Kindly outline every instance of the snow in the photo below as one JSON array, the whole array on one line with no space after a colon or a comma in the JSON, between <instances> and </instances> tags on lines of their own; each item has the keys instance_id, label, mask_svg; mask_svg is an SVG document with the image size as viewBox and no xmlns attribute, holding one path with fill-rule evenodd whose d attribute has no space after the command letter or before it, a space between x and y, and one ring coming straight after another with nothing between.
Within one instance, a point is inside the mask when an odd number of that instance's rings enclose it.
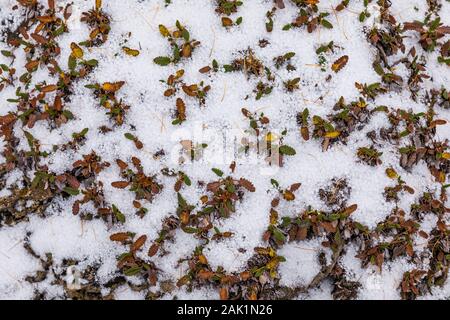
<instances>
[{"instance_id":1,"label":"snow","mask_svg":"<svg viewBox=\"0 0 450 320\"><path fill-rule=\"evenodd\" d=\"M104 1L104 10L113 18L108 42L97 48L85 49L86 57L99 60L99 65L89 77L76 83L68 107L76 118L54 130L43 120L27 131L42 143L41 151L52 152L53 146L66 143L72 139L72 133L88 128L86 143L77 150L58 150L42 161L52 172L61 173L72 168L72 163L93 151L112 164L96 177L104 183L104 193L108 203L115 204L126 215L126 224L110 228L102 220L84 221L72 214L72 205L76 198L58 199L47 209L47 218L33 217L17 225L0 227L0 298L27 299L32 298L34 286L46 289L49 297L61 298L61 290L46 280L40 284L29 284L23 278L41 269L39 261L28 254L21 243L29 231L31 247L40 255L51 252L57 264L68 258L79 260L81 267L102 263L97 275L101 283L107 282L116 270L116 257L127 248L109 240L111 233L126 231L147 235L149 239L142 250L142 258L158 235L163 219L175 213L177 200L173 187L175 179L160 176L160 169L167 167L184 171L194 183L180 191L189 203L196 205L205 191L197 186L196 181L210 182L217 178L210 168L218 168L228 174L231 160L238 161L234 177L244 177L255 184L256 193L246 192L235 213L228 219L218 222L218 229L235 233L233 238L207 244L204 253L212 268L222 266L228 272L242 272L255 247L265 246L262 235L269 225L270 202L274 193L269 179L275 179L286 187L297 182L302 182L295 201L282 207L280 216L296 216L309 205L326 211L326 205L319 199L318 190L328 185L332 178L346 178L352 190L347 204L358 203L358 209L351 217L373 229L390 214L396 203L385 202L384 188L395 184L385 173L386 168L393 167L416 193L402 195L399 207L407 211L425 190L441 190L423 162L408 172L401 168L397 149L387 143L382 146L382 166L370 167L356 159L356 149L368 145L367 132L389 126L388 118L382 113L375 114L364 129L352 133L347 144L337 144L324 153L318 140L303 141L295 120L296 113L308 108L311 115L326 116L342 95L348 103L361 96L353 83L370 83L381 81L371 66L375 56L375 50L366 39L363 30L379 23L378 6L372 2L368 10L374 15L363 23L358 22L358 15L363 9L362 1L350 1L349 8L334 15L331 9L341 1L320 1L320 9L332 12L328 19L336 26L330 30L323 28L310 34L304 29L281 30L284 25L291 22L296 12L293 4L287 2L285 10L277 10L272 34L265 31L266 12L272 8L272 0L247 0L233 17L243 16L242 25L226 29L221 26L220 17L214 13L214 0L175 0L165 8L163 0L129 1ZM251 111L264 112L271 120L271 129L280 131L289 129L285 142L298 152L294 157L284 157L284 165L271 173L265 170L263 159L235 158L223 150L223 136L229 141L249 127L241 112L244 107ZM216 60L222 65L231 63L237 52L251 47L264 65L273 66L273 58L290 51L297 53L291 62L297 71L277 70L272 94L256 101L252 92L259 79L248 79L242 72L200 74L198 70ZM413 268L407 261L397 260L384 266L381 274L373 268L362 269L353 246L346 253L342 263L362 286L358 299L399 299L398 285L404 272ZM150 212L142 219L134 215L134 193L113 188L111 182L120 180L116 158L129 162L133 154L141 160L146 175L156 174L165 187L152 203L142 203ZM284 245L278 253L286 258L279 271L282 285L303 285L309 283L320 268L316 256L321 240ZM180 126L171 125L175 99L162 96L166 86L162 81L180 69L185 69L184 81L188 84L203 82L212 86L204 105L200 107L195 99L183 96L187 106L187 121ZM155 57L170 54L170 47L158 30L159 23L172 27L177 19L189 29L192 38L202 42L190 59L175 66L160 67L152 62ZM151 258L161 270L161 278L175 281L185 273L177 260L189 257L200 241L178 229L173 243L166 242L169 255ZM117 96L131 106L123 126L115 126L92 93L85 84L126 81ZM68 23L70 32L58 38L62 51L57 61L63 66L67 65L71 43L87 40L89 29L78 20L82 12L91 9L94 1L77 0ZM427 7L425 1L392 0L391 12L400 23L423 19ZM437 62L437 53L424 53L427 59L427 73L433 77L422 84L423 89L449 87L450 68ZM391 108L404 108L419 112L426 110L424 103L413 101L405 85L403 92L380 95L371 105L385 105ZM208 144L203 160L179 165L179 142L186 139ZM183 288L163 298L175 296L182 299L214 299L219 297L215 290L201 289L188 292ZM315 51L321 45L332 40L341 48L326 55L328 63L326 72L321 72ZM299 299L331 299L329 284L325 283ZM14 104L5 101L15 95L13 87L6 87L0 94L3 115L15 110ZM21 182L21 173L15 170L6 174L6 186L0 192L1 197L8 195L8 187ZM0 19L18 16L11 8L16 2L12 0L0 0ZM116 299L141 299L145 296L124 286L116 290ZM41 82L56 83L57 79L49 75L45 67L33 74L32 85ZM283 80L301 77L300 90L288 94L283 87ZM331 63L344 54L349 56L349 63L337 74L331 71ZM450 283L446 285L423 299L445 298L450 295ZM19 149L29 150L21 124L16 124L14 131L21 140ZM445 24L450 24L450 3L442 0L441 17ZM123 135L130 131L143 142L144 148L140 151ZM16 50L17 75L23 73L25 57L22 50ZM450 124L437 127L436 139L450 138ZM122 45L140 49L139 57L131 57L122 52ZM405 40L407 49L417 42L417 35L410 32ZM438 118L450 120L450 111L440 108ZM97 129L103 125L112 126L113 131L101 135ZM167 152L161 160L155 160L152 155L162 148ZM266 38L271 44L260 49L258 41ZM422 227L431 229L435 222L424 221ZM404 77L408 73L399 65L396 71ZM0 63L10 64L9 58L0 56ZM10 50L1 41L0 49ZM82 210L95 210L87 204ZM71 2L64 0L58 6Z\"/></svg>"}]
</instances>

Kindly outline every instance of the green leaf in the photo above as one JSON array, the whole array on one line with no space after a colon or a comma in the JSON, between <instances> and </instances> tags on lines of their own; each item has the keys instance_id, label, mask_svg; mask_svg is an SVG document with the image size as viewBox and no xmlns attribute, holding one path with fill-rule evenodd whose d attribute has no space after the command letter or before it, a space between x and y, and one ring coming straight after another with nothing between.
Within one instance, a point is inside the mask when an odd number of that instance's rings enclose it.
<instances>
[{"instance_id":1,"label":"green leaf","mask_svg":"<svg viewBox=\"0 0 450 320\"><path fill-rule=\"evenodd\" d=\"M183 37L186 42L188 42L190 39L190 35L188 30L184 29L183 28L182 35Z\"/></svg>"},{"instance_id":2,"label":"green leaf","mask_svg":"<svg viewBox=\"0 0 450 320\"><path fill-rule=\"evenodd\" d=\"M281 154L286 155L292 156L296 154L295 148L294 150L292 147L286 145L282 145L281 147L280 145L279 151Z\"/></svg>"},{"instance_id":3,"label":"green leaf","mask_svg":"<svg viewBox=\"0 0 450 320\"><path fill-rule=\"evenodd\" d=\"M31 149L33 149L34 144L34 140L35 140L32 134L27 131L24 131L24 134L27 140L28 144Z\"/></svg>"},{"instance_id":4,"label":"green leaf","mask_svg":"<svg viewBox=\"0 0 450 320\"><path fill-rule=\"evenodd\" d=\"M88 128L84 128L83 130L78 133L76 133L76 132L72 134L72 137L75 138L81 138L85 136L88 132L89 130Z\"/></svg>"},{"instance_id":5,"label":"green leaf","mask_svg":"<svg viewBox=\"0 0 450 320\"><path fill-rule=\"evenodd\" d=\"M161 66L166 66L170 64L171 60L169 57L158 56L160 57L156 57L153 61L155 61L153 62Z\"/></svg>"},{"instance_id":6,"label":"green leaf","mask_svg":"<svg viewBox=\"0 0 450 320\"><path fill-rule=\"evenodd\" d=\"M219 65L217 61L217 60L214 59L212 62L212 64L214 71L218 71Z\"/></svg>"},{"instance_id":7,"label":"green leaf","mask_svg":"<svg viewBox=\"0 0 450 320\"><path fill-rule=\"evenodd\" d=\"M132 276L136 275L141 272L142 268L139 266L136 266L132 267L124 271L124 275L128 276Z\"/></svg>"},{"instance_id":8,"label":"green leaf","mask_svg":"<svg viewBox=\"0 0 450 320\"><path fill-rule=\"evenodd\" d=\"M233 193L236 191L235 188L234 184L232 183L227 183L226 188L228 192Z\"/></svg>"},{"instance_id":9,"label":"green leaf","mask_svg":"<svg viewBox=\"0 0 450 320\"><path fill-rule=\"evenodd\" d=\"M70 70L74 70L76 68L77 62L75 58L71 55L72 56L69 56L68 62L68 66Z\"/></svg>"},{"instance_id":10,"label":"green leaf","mask_svg":"<svg viewBox=\"0 0 450 320\"><path fill-rule=\"evenodd\" d=\"M364 22L365 18L366 20L366 15L365 11L362 11L359 16L359 20L360 22Z\"/></svg>"},{"instance_id":11,"label":"green leaf","mask_svg":"<svg viewBox=\"0 0 450 320\"><path fill-rule=\"evenodd\" d=\"M183 175L183 179L184 183L188 186L191 186L191 181L189 177L185 174Z\"/></svg>"},{"instance_id":12,"label":"green leaf","mask_svg":"<svg viewBox=\"0 0 450 320\"><path fill-rule=\"evenodd\" d=\"M270 180L272 181L270 181L272 185L276 188L280 187L279 186L279 182L277 180L273 179Z\"/></svg>"},{"instance_id":13,"label":"green leaf","mask_svg":"<svg viewBox=\"0 0 450 320\"><path fill-rule=\"evenodd\" d=\"M226 73L231 72L235 71L234 70L233 66L231 65L223 65L224 70Z\"/></svg>"},{"instance_id":14,"label":"green leaf","mask_svg":"<svg viewBox=\"0 0 450 320\"><path fill-rule=\"evenodd\" d=\"M440 24L440 17L438 17L430 23L429 27L430 31L433 31L437 29L437 28Z\"/></svg>"},{"instance_id":15,"label":"green leaf","mask_svg":"<svg viewBox=\"0 0 450 320\"><path fill-rule=\"evenodd\" d=\"M181 229L183 230L183 231L190 234L197 233L198 231L198 229L197 228L189 227L185 227Z\"/></svg>"},{"instance_id":16,"label":"green leaf","mask_svg":"<svg viewBox=\"0 0 450 320\"><path fill-rule=\"evenodd\" d=\"M187 207L188 207L188 205L186 201L179 192L178 194L177 192L177 198L179 207L183 208L183 209Z\"/></svg>"},{"instance_id":17,"label":"green leaf","mask_svg":"<svg viewBox=\"0 0 450 320\"><path fill-rule=\"evenodd\" d=\"M65 192L70 195L75 196L79 194L80 193L79 190L71 187L66 187L62 190Z\"/></svg>"},{"instance_id":18,"label":"green leaf","mask_svg":"<svg viewBox=\"0 0 450 320\"><path fill-rule=\"evenodd\" d=\"M100 88L98 84L87 84L89 85L85 85L85 88L97 90L101 89Z\"/></svg>"},{"instance_id":19,"label":"green leaf","mask_svg":"<svg viewBox=\"0 0 450 320\"><path fill-rule=\"evenodd\" d=\"M133 141L136 139L135 136L130 133L126 133L124 134L125 138L126 138Z\"/></svg>"},{"instance_id":20,"label":"green leaf","mask_svg":"<svg viewBox=\"0 0 450 320\"><path fill-rule=\"evenodd\" d=\"M209 214L213 212L215 210L214 207L207 207L203 209L202 212L204 214Z\"/></svg>"},{"instance_id":21,"label":"green leaf","mask_svg":"<svg viewBox=\"0 0 450 320\"><path fill-rule=\"evenodd\" d=\"M6 57L13 57L13 54L9 51L5 50L1 50L2 55Z\"/></svg>"},{"instance_id":22,"label":"green leaf","mask_svg":"<svg viewBox=\"0 0 450 320\"><path fill-rule=\"evenodd\" d=\"M334 237L334 241L335 241L337 245L340 245L342 241L342 237L341 237L339 229L337 229L337 230Z\"/></svg>"},{"instance_id":23,"label":"green leaf","mask_svg":"<svg viewBox=\"0 0 450 320\"><path fill-rule=\"evenodd\" d=\"M274 227L272 228L272 232L276 241L282 243L284 243L286 239L285 235L278 229L279 228Z\"/></svg>"},{"instance_id":24,"label":"green leaf","mask_svg":"<svg viewBox=\"0 0 450 320\"><path fill-rule=\"evenodd\" d=\"M83 62L84 64L92 67L96 67L98 64L98 60L94 59L90 59L92 60L88 60Z\"/></svg>"},{"instance_id":25,"label":"green leaf","mask_svg":"<svg viewBox=\"0 0 450 320\"><path fill-rule=\"evenodd\" d=\"M53 32L54 37L55 36L58 36L62 34L65 31L65 27L66 26L62 25L57 29Z\"/></svg>"},{"instance_id":26,"label":"green leaf","mask_svg":"<svg viewBox=\"0 0 450 320\"><path fill-rule=\"evenodd\" d=\"M68 110L63 110L62 114L68 119L70 120L74 118L74 115Z\"/></svg>"},{"instance_id":27,"label":"green leaf","mask_svg":"<svg viewBox=\"0 0 450 320\"><path fill-rule=\"evenodd\" d=\"M223 175L223 171L220 170L216 168L212 168L212 171L217 175L220 177L224 176Z\"/></svg>"},{"instance_id":28,"label":"green leaf","mask_svg":"<svg viewBox=\"0 0 450 320\"><path fill-rule=\"evenodd\" d=\"M296 53L294 52L289 52L283 55L285 56L282 56L286 59L290 59L295 56Z\"/></svg>"},{"instance_id":29,"label":"green leaf","mask_svg":"<svg viewBox=\"0 0 450 320\"><path fill-rule=\"evenodd\" d=\"M333 26L328 20L324 19L321 20L321 25L326 28L328 29L332 29L333 27Z\"/></svg>"},{"instance_id":30,"label":"green leaf","mask_svg":"<svg viewBox=\"0 0 450 320\"><path fill-rule=\"evenodd\" d=\"M240 25L242 23L243 19L244 18L241 17L237 18L236 23L238 25Z\"/></svg>"},{"instance_id":31,"label":"green leaf","mask_svg":"<svg viewBox=\"0 0 450 320\"><path fill-rule=\"evenodd\" d=\"M114 214L118 221L119 221L123 223L125 223L126 219L123 213L113 204L112 207L113 214Z\"/></svg>"}]
</instances>

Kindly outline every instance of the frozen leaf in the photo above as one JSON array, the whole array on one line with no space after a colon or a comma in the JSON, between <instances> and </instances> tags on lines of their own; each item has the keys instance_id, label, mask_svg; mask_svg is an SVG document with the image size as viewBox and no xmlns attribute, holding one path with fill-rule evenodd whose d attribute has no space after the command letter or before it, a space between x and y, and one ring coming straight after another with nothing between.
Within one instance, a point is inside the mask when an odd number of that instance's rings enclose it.
<instances>
[{"instance_id":1,"label":"frozen leaf","mask_svg":"<svg viewBox=\"0 0 450 320\"><path fill-rule=\"evenodd\" d=\"M136 252L134 251L138 251L145 243L147 239L147 237L146 235L142 235L133 243L131 247L131 251Z\"/></svg>"},{"instance_id":2,"label":"frozen leaf","mask_svg":"<svg viewBox=\"0 0 450 320\"><path fill-rule=\"evenodd\" d=\"M120 233L116 233L110 236L110 240L119 242L123 242L127 241L130 237L130 234L127 232L118 232Z\"/></svg>"},{"instance_id":3,"label":"frozen leaf","mask_svg":"<svg viewBox=\"0 0 450 320\"><path fill-rule=\"evenodd\" d=\"M325 135L326 138L332 138L332 139L336 138L340 136L340 132L338 131L330 131L332 132L327 132Z\"/></svg>"},{"instance_id":4,"label":"frozen leaf","mask_svg":"<svg viewBox=\"0 0 450 320\"><path fill-rule=\"evenodd\" d=\"M255 192L256 189L255 188L253 184L249 181L247 179L241 178L239 181L240 185L247 189L247 190L251 192Z\"/></svg>"},{"instance_id":5,"label":"frozen leaf","mask_svg":"<svg viewBox=\"0 0 450 320\"><path fill-rule=\"evenodd\" d=\"M399 177L396 171L392 168L387 168L386 170L386 174L389 178L393 179L397 179Z\"/></svg>"},{"instance_id":6,"label":"frozen leaf","mask_svg":"<svg viewBox=\"0 0 450 320\"><path fill-rule=\"evenodd\" d=\"M110 82L106 82L102 85L102 89L108 92L115 92L119 90L124 84L126 82L122 81L118 81L120 82L113 82L115 83Z\"/></svg>"},{"instance_id":7,"label":"frozen leaf","mask_svg":"<svg viewBox=\"0 0 450 320\"><path fill-rule=\"evenodd\" d=\"M126 181L115 181L117 182L112 182L111 185L115 188L123 189L129 186L130 183Z\"/></svg>"},{"instance_id":8,"label":"frozen leaf","mask_svg":"<svg viewBox=\"0 0 450 320\"><path fill-rule=\"evenodd\" d=\"M125 46L123 47L122 48L125 53L125 54L135 57L139 55L140 53L140 51L136 49L132 49L128 47Z\"/></svg>"},{"instance_id":9,"label":"frozen leaf","mask_svg":"<svg viewBox=\"0 0 450 320\"><path fill-rule=\"evenodd\" d=\"M40 88L42 89L39 91L46 93L52 92L57 90L58 88L58 86L56 85L48 85Z\"/></svg>"},{"instance_id":10,"label":"frozen leaf","mask_svg":"<svg viewBox=\"0 0 450 320\"><path fill-rule=\"evenodd\" d=\"M338 72L343 68L344 68L347 63L349 59L350 58L346 55L345 55L341 57L334 62L331 67L333 71L337 73Z\"/></svg>"},{"instance_id":11,"label":"frozen leaf","mask_svg":"<svg viewBox=\"0 0 450 320\"><path fill-rule=\"evenodd\" d=\"M66 187L62 190L66 193L70 195L75 196L79 194L80 192L79 190L71 187Z\"/></svg>"},{"instance_id":12,"label":"frozen leaf","mask_svg":"<svg viewBox=\"0 0 450 320\"><path fill-rule=\"evenodd\" d=\"M224 173L222 173L224 172L216 168L212 168L212 170L214 173L220 177L222 177Z\"/></svg>"},{"instance_id":13,"label":"frozen leaf","mask_svg":"<svg viewBox=\"0 0 450 320\"><path fill-rule=\"evenodd\" d=\"M83 58L84 54L82 49L76 43L72 42L70 46L72 51L72 56L78 59L79 59Z\"/></svg>"},{"instance_id":14,"label":"frozen leaf","mask_svg":"<svg viewBox=\"0 0 450 320\"><path fill-rule=\"evenodd\" d=\"M287 155L292 156L296 154L296 153L295 149L287 145L283 145L279 147L279 152L284 155Z\"/></svg>"},{"instance_id":15,"label":"frozen leaf","mask_svg":"<svg viewBox=\"0 0 450 320\"><path fill-rule=\"evenodd\" d=\"M170 36L170 32L169 31L165 26L160 24L159 26L159 30L161 34L163 37L167 37Z\"/></svg>"},{"instance_id":16,"label":"frozen leaf","mask_svg":"<svg viewBox=\"0 0 450 320\"><path fill-rule=\"evenodd\" d=\"M166 66L170 64L171 63L171 59L169 57L159 56L160 57L156 57L153 61L155 61L153 62L161 66Z\"/></svg>"}]
</instances>

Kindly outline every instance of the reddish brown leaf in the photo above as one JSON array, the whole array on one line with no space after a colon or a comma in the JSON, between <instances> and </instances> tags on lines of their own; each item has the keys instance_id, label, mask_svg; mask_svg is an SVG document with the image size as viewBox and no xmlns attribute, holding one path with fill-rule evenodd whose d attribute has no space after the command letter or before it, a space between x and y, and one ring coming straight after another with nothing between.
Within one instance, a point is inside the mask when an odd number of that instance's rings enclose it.
<instances>
[{"instance_id":1,"label":"reddish brown leaf","mask_svg":"<svg viewBox=\"0 0 450 320\"><path fill-rule=\"evenodd\" d=\"M348 216L349 215L350 215L357 210L357 204L354 204L348 207L342 212L343 214Z\"/></svg>"},{"instance_id":2,"label":"reddish brown leaf","mask_svg":"<svg viewBox=\"0 0 450 320\"><path fill-rule=\"evenodd\" d=\"M115 181L117 182L112 182L111 185L115 188L123 189L129 186L130 183L126 181Z\"/></svg>"},{"instance_id":3,"label":"reddish brown leaf","mask_svg":"<svg viewBox=\"0 0 450 320\"><path fill-rule=\"evenodd\" d=\"M290 191L293 192L297 191L301 186L303 184L299 183L295 183L290 186Z\"/></svg>"},{"instance_id":4,"label":"reddish brown leaf","mask_svg":"<svg viewBox=\"0 0 450 320\"><path fill-rule=\"evenodd\" d=\"M223 300L228 300L229 296L229 292L227 287L222 287L220 290L220 299Z\"/></svg>"},{"instance_id":5,"label":"reddish brown leaf","mask_svg":"<svg viewBox=\"0 0 450 320\"><path fill-rule=\"evenodd\" d=\"M147 239L147 237L146 235L142 235L133 243L131 247L131 251L136 252L134 251L138 251L145 243Z\"/></svg>"},{"instance_id":6,"label":"reddish brown leaf","mask_svg":"<svg viewBox=\"0 0 450 320\"><path fill-rule=\"evenodd\" d=\"M199 70L200 73L205 74L203 73L208 73L211 69L211 67L210 66L206 66L200 69Z\"/></svg>"},{"instance_id":7,"label":"reddish brown leaf","mask_svg":"<svg viewBox=\"0 0 450 320\"><path fill-rule=\"evenodd\" d=\"M338 72L346 65L349 59L350 58L346 55L345 55L341 57L334 62L331 67L332 70L337 73Z\"/></svg>"},{"instance_id":8,"label":"reddish brown leaf","mask_svg":"<svg viewBox=\"0 0 450 320\"><path fill-rule=\"evenodd\" d=\"M126 232L121 232L110 235L110 239L112 241L123 242L127 241L130 237L130 235Z\"/></svg>"},{"instance_id":9,"label":"reddish brown leaf","mask_svg":"<svg viewBox=\"0 0 450 320\"><path fill-rule=\"evenodd\" d=\"M158 253L159 248L159 244L155 243L149 248L148 255L148 256L152 257L152 256L156 255L157 251Z\"/></svg>"},{"instance_id":10,"label":"reddish brown leaf","mask_svg":"<svg viewBox=\"0 0 450 320\"><path fill-rule=\"evenodd\" d=\"M119 159L117 159L116 162L117 164L121 170L125 170L128 166L125 162Z\"/></svg>"},{"instance_id":11,"label":"reddish brown leaf","mask_svg":"<svg viewBox=\"0 0 450 320\"><path fill-rule=\"evenodd\" d=\"M48 85L40 88L42 89L40 91L44 93L52 92L57 90L58 88L58 86L56 85Z\"/></svg>"},{"instance_id":12,"label":"reddish brown leaf","mask_svg":"<svg viewBox=\"0 0 450 320\"><path fill-rule=\"evenodd\" d=\"M239 181L240 185L247 189L247 190L251 192L255 192L255 190L256 190L254 186L251 182L244 178L241 178Z\"/></svg>"},{"instance_id":13,"label":"reddish brown leaf","mask_svg":"<svg viewBox=\"0 0 450 320\"><path fill-rule=\"evenodd\" d=\"M31 37L37 42L41 44L45 44L49 41L44 37L35 33L34 33L30 35L32 36Z\"/></svg>"}]
</instances>

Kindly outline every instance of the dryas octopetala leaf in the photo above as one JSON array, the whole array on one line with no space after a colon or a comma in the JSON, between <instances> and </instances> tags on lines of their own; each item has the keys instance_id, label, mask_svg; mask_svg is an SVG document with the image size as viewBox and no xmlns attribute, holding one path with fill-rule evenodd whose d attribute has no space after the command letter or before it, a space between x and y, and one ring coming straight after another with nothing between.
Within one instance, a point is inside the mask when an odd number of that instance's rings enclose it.
<instances>
[{"instance_id":1,"label":"dryas octopetala leaf","mask_svg":"<svg viewBox=\"0 0 450 320\"><path fill-rule=\"evenodd\" d=\"M331 67L333 71L337 73L338 72L347 64L349 57L346 55L345 55L341 57L334 62Z\"/></svg>"},{"instance_id":2,"label":"dryas octopetala leaf","mask_svg":"<svg viewBox=\"0 0 450 320\"><path fill-rule=\"evenodd\" d=\"M244 178L240 178L239 182L241 186L242 186L247 189L247 190L251 192L255 192L256 189L255 188L253 184L254 183L252 183L248 180Z\"/></svg>"},{"instance_id":3,"label":"dryas octopetala leaf","mask_svg":"<svg viewBox=\"0 0 450 320\"><path fill-rule=\"evenodd\" d=\"M117 91L123 86L124 82L125 81L121 81L117 82L113 82L115 83L110 82L106 82L102 85L102 89L105 91L110 92L115 92Z\"/></svg>"},{"instance_id":4,"label":"dryas octopetala leaf","mask_svg":"<svg viewBox=\"0 0 450 320\"><path fill-rule=\"evenodd\" d=\"M325 135L326 138L335 138L339 137L340 133L339 131L330 131L332 132L327 132Z\"/></svg>"},{"instance_id":5,"label":"dryas octopetala leaf","mask_svg":"<svg viewBox=\"0 0 450 320\"><path fill-rule=\"evenodd\" d=\"M70 46L72 51L71 54L74 58L81 59L83 57L84 53L82 49L76 43L72 42Z\"/></svg>"},{"instance_id":6,"label":"dryas octopetala leaf","mask_svg":"<svg viewBox=\"0 0 450 320\"><path fill-rule=\"evenodd\" d=\"M124 46L123 48L122 46L122 50L123 50L125 54L135 57L139 55L140 53L140 51L136 49L132 49L128 47Z\"/></svg>"},{"instance_id":7,"label":"dryas octopetala leaf","mask_svg":"<svg viewBox=\"0 0 450 320\"><path fill-rule=\"evenodd\" d=\"M399 177L396 171L392 168L387 168L386 171L386 175L391 179L397 179Z\"/></svg>"}]
</instances>

